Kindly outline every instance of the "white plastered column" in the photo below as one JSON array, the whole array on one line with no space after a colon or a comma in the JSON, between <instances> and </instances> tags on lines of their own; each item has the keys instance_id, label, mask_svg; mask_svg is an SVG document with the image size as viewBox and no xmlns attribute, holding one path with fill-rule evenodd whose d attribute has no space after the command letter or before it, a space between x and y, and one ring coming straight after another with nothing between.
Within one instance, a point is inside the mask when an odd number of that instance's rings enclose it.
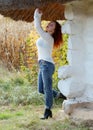
<instances>
[{"instance_id":1,"label":"white plastered column","mask_svg":"<svg viewBox=\"0 0 93 130\"><path fill-rule=\"evenodd\" d=\"M58 72L58 76L61 80L59 81L58 86L59 89L67 98L68 99L63 102L63 108L66 113L69 114L73 113L74 109L75 109L78 107L84 108L82 107L92 108L93 106L93 2L90 1L92 0L81 0L83 1L75 2L70 3L72 4L66 5L65 14L65 18L67 19L66 23L62 26L62 32L65 33L69 34L68 47L68 54L67 56L69 63L70 64L59 68Z\"/></svg>"}]
</instances>

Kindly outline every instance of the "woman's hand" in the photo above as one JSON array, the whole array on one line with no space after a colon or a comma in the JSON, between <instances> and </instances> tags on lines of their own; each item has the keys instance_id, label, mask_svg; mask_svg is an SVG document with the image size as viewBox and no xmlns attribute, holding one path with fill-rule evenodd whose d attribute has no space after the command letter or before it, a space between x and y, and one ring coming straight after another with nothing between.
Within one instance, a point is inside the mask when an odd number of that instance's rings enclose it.
<instances>
[{"instance_id":1,"label":"woman's hand","mask_svg":"<svg viewBox=\"0 0 93 130\"><path fill-rule=\"evenodd\" d=\"M41 10L38 8L37 7L36 12L37 12L42 15L43 14Z\"/></svg>"},{"instance_id":2,"label":"woman's hand","mask_svg":"<svg viewBox=\"0 0 93 130\"><path fill-rule=\"evenodd\" d=\"M42 12L39 8L37 8L34 13L34 17L41 17L43 13Z\"/></svg>"},{"instance_id":3,"label":"woman's hand","mask_svg":"<svg viewBox=\"0 0 93 130\"><path fill-rule=\"evenodd\" d=\"M42 12L38 7L35 11L35 13L40 15L41 17L43 13Z\"/></svg>"}]
</instances>

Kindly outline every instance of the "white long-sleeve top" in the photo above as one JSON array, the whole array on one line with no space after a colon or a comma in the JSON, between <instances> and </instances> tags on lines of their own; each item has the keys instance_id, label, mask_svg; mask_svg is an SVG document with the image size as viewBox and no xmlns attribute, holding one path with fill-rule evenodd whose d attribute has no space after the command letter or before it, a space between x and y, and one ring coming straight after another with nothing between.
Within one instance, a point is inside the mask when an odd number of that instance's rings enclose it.
<instances>
[{"instance_id":1,"label":"white long-sleeve top","mask_svg":"<svg viewBox=\"0 0 93 130\"><path fill-rule=\"evenodd\" d=\"M39 11L35 10L34 17L34 24L37 31L40 36L40 37L36 42L36 44L38 52L38 61L41 60L43 60L54 63L52 56L52 52L54 43L54 39L53 38L49 33L44 31L41 26L41 16L43 16L39 13L37 12Z\"/></svg>"}]
</instances>

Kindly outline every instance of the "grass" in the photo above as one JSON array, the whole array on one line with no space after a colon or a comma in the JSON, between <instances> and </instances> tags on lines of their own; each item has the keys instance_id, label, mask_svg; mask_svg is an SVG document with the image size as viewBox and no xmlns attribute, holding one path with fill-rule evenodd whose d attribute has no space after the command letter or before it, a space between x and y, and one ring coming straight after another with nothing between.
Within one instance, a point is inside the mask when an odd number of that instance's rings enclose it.
<instances>
[{"instance_id":1,"label":"grass","mask_svg":"<svg viewBox=\"0 0 93 130\"><path fill-rule=\"evenodd\" d=\"M22 73L10 73L7 71L0 71L0 77L1 75L0 82L0 122L0 130L88 130L90 129L83 127L85 126L80 126L76 125L67 119L63 120L60 112L62 105L62 100L54 100L53 114L53 118L52 119L44 120L40 120L40 116L41 118L43 115L44 108L43 103L43 97L37 93L37 86L34 86L29 83ZM4 74L6 76L1 76ZM13 105L10 105L11 104Z\"/></svg>"},{"instance_id":2,"label":"grass","mask_svg":"<svg viewBox=\"0 0 93 130\"><path fill-rule=\"evenodd\" d=\"M66 118L65 120L62 119L63 117L60 112L62 105L62 100L54 100L53 114L53 118L52 119L44 120L40 120L40 116L41 118L43 116L44 108L43 103L44 105L43 96L38 94L37 91L37 86L35 86L30 83L29 82L24 74L25 73L15 73L17 72L10 73L9 71L0 68L1 72L0 70L0 130L89 130L89 128L87 128L81 125L81 126L76 125Z\"/></svg>"},{"instance_id":3,"label":"grass","mask_svg":"<svg viewBox=\"0 0 93 130\"><path fill-rule=\"evenodd\" d=\"M8 119L12 117L13 116L9 113L1 113L0 116L0 120Z\"/></svg>"},{"instance_id":4,"label":"grass","mask_svg":"<svg viewBox=\"0 0 93 130\"><path fill-rule=\"evenodd\" d=\"M89 130L89 129L82 126L79 126L72 123L68 120L67 119L63 121L60 117L59 115L58 117L58 113L61 108L58 107L60 106L54 106L53 111L53 117L52 119L44 120L40 120L40 118L43 114L43 111L44 109L42 105L36 106L37 105L33 106L31 105L28 105L24 106L2 106L0 109L0 130Z\"/></svg>"}]
</instances>

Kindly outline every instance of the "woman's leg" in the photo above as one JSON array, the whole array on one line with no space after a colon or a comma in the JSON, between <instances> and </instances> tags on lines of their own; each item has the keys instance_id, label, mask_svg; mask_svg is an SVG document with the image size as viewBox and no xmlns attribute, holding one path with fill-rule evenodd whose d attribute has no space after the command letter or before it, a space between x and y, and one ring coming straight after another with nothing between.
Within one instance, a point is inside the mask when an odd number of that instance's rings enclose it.
<instances>
[{"instance_id":1,"label":"woman's leg","mask_svg":"<svg viewBox=\"0 0 93 130\"><path fill-rule=\"evenodd\" d=\"M53 93L53 98L56 98L58 94L58 91L57 91L53 89L52 91Z\"/></svg>"},{"instance_id":2,"label":"woman's leg","mask_svg":"<svg viewBox=\"0 0 93 130\"><path fill-rule=\"evenodd\" d=\"M38 92L44 94L43 82L42 78L42 74L41 70L39 70L38 77Z\"/></svg>"},{"instance_id":3,"label":"woman's leg","mask_svg":"<svg viewBox=\"0 0 93 130\"><path fill-rule=\"evenodd\" d=\"M54 65L50 63L45 64L47 65L43 65L42 74L43 83L44 87L45 101L45 105L47 109L51 109L53 104L53 97L52 84L52 76L54 72Z\"/></svg>"},{"instance_id":4,"label":"woman's leg","mask_svg":"<svg viewBox=\"0 0 93 130\"><path fill-rule=\"evenodd\" d=\"M42 74L40 70L39 69L38 78L38 92L44 94L44 89L43 85ZM52 91L54 99L55 97L56 99L58 92L57 91L53 89Z\"/></svg>"},{"instance_id":5,"label":"woman's leg","mask_svg":"<svg viewBox=\"0 0 93 130\"><path fill-rule=\"evenodd\" d=\"M38 91L39 93L44 94L44 88L42 76L42 70L39 70L38 77ZM62 94L59 94L61 93L53 89L52 91L53 97L54 98L61 98L66 99L64 95L63 97ZM61 95L61 96L60 97L60 95Z\"/></svg>"},{"instance_id":6,"label":"woman's leg","mask_svg":"<svg viewBox=\"0 0 93 130\"><path fill-rule=\"evenodd\" d=\"M46 75L44 71L43 73L44 87L45 101L45 105L47 109L51 109L53 104L53 97L52 86L52 82L51 75L50 77L47 73Z\"/></svg>"}]
</instances>

